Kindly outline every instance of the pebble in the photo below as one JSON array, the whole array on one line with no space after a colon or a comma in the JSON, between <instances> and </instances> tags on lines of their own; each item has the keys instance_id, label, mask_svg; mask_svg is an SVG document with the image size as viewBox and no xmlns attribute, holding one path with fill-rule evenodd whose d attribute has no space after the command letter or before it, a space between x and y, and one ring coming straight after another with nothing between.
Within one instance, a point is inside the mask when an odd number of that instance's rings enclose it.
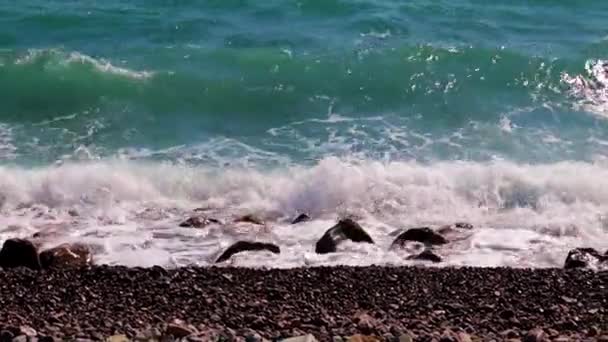
<instances>
[{"instance_id":1,"label":"pebble","mask_svg":"<svg viewBox=\"0 0 608 342\"><path fill-rule=\"evenodd\" d=\"M45 335L55 336L57 341L72 340L76 337L98 340L120 334L139 337L139 331L160 341L169 321L185 331L176 334L193 340L216 341L221 335L227 340L244 341L248 333L273 340L279 337L312 335L320 341L332 341L333 336L351 336L337 341L375 341L389 339L402 342L413 340L439 340L447 329L450 340L466 342L467 338L458 332L466 331L471 340L503 340L511 336L530 341L543 341L548 337L566 336L576 340L573 333L597 338L606 332L597 327L608 327L608 318L601 306L608 283L607 274L599 272L572 272L556 269L463 268L371 267L348 267L344 266L265 270L227 267L163 269L129 268L121 266L95 266L82 269L65 269L37 272L21 268L0 270L0 335L11 333L13 338L22 334L21 327L26 326L36 331L39 341L49 342ZM534 326L542 326L544 330L527 331ZM514 331L506 336L497 334L510 329ZM591 308L601 308L602 312L590 313ZM577 327L571 332L561 326ZM515 326L512 315L520 322ZM569 303L561 297L573 298Z\"/></svg>"}]
</instances>

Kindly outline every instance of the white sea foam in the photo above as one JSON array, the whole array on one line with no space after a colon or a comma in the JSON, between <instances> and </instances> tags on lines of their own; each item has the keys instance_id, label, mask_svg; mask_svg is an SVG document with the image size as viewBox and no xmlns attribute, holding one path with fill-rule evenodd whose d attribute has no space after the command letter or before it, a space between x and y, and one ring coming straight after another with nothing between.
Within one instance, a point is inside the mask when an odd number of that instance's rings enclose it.
<instances>
[{"instance_id":1,"label":"white sea foam","mask_svg":"<svg viewBox=\"0 0 608 342\"><path fill-rule=\"evenodd\" d=\"M569 85L571 94L580 100L576 103L576 107L602 116L608 117L608 62L603 60L588 60L585 65L586 75L570 75L565 72L562 76L562 81Z\"/></svg>"},{"instance_id":2,"label":"white sea foam","mask_svg":"<svg viewBox=\"0 0 608 342\"><path fill-rule=\"evenodd\" d=\"M150 77L155 73L148 71L138 71L114 65L108 61L100 58L95 58L79 52L74 51L67 53L61 50L55 49L30 49L28 53L15 60L13 64L20 65L25 65L35 63L41 58L48 56L52 57L50 61L59 65L69 66L75 64L83 64L90 65L100 72L118 75L134 79L145 79Z\"/></svg>"},{"instance_id":3,"label":"white sea foam","mask_svg":"<svg viewBox=\"0 0 608 342\"><path fill-rule=\"evenodd\" d=\"M76 52L71 52L67 59L67 63L78 63L89 64L93 65L96 69L102 72L110 73L136 79L143 79L148 78L154 74L149 71L138 71L132 70L125 68L116 66L105 60L101 59L96 59L87 55Z\"/></svg>"},{"instance_id":4,"label":"white sea foam","mask_svg":"<svg viewBox=\"0 0 608 342\"><path fill-rule=\"evenodd\" d=\"M282 254L248 253L235 256L229 263L240 266L290 267L312 265L353 264L407 264L403 252L390 251L391 233L400 228L423 225L437 226L464 220L477 228L453 237L456 241L437 251L446 259L442 265L523 266L542 267L561 266L569 248L583 246L608 249L608 164L568 162L542 165L522 165L503 161L490 163L444 162L428 165L410 162L346 161L327 157L312 167L296 166L266 171L238 168L214 169L128 161L98 161L67 163L61 166L32 169L0 167L0 239L16 236L28 236L37 231L46 232L46 246L68 241L82 241L94 245L98 262L133 265L164 265L209 264L231 243L240 239L271 241L281 246ZM339 216L354 215L376 241L375 245L347 243L335 254L315 255L314 244ZM213 225L204 229L180 228L177 223L191 215L194 208L202 208L202 213L219 218L226 225ZM230 223L234 217L244 213L256 213L266 219L266 227ZM315 220L294 226L288 221L299 212L308 212Z\"/></svg>"},{"instance_id":5,"label":"white sea foam","mask_svg":"<svg viewBox=\"0 0 608 342\"><path fill-rule=\"evenodd\" d=\"M0 159L13 159L16 155L16 148L13 143L13 139L12 128L8 125L0 123Z\"/></svg>"}]
</instances>

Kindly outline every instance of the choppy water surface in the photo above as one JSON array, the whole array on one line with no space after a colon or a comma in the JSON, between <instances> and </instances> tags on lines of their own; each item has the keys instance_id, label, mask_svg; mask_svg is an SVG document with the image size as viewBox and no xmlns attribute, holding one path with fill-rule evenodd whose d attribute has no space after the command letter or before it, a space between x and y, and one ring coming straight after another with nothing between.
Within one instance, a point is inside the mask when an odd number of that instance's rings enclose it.
<instances>
[{"instance_id":1,"label":"choppy water surface","mask_svg":"<svg viewBox=\"0 0 608 342\"><path fill-rule=\"evenodd\" d=\"M464 220L477 227L440 251L447 265L560 266L569 248L584 246L608 249L608 28L608 3L601 1L503 1L491 4L480 1L305 0L297 1L24 1L17 3L0 1L0 238L27 236L39 230L48 231L47 246L66 241L91 242L100 262L134 265L163 265L208 264L229 244L240 239L271 241L282 247L281 255L251 254L233 258L234 265L281 267L328 264L406 264L403 254L388 249L396 229L420 225L437 226ZM315 256L313 243L340 217L353 214L378 243L374 245L345 244L338 254ZM229 224L198 230L177 227L197 207L227 223L240 214L254 213L266 219L266 228ZM295 227L287 223L299 212L308 212L315 220Z\"/></svg>"}]
</instances>

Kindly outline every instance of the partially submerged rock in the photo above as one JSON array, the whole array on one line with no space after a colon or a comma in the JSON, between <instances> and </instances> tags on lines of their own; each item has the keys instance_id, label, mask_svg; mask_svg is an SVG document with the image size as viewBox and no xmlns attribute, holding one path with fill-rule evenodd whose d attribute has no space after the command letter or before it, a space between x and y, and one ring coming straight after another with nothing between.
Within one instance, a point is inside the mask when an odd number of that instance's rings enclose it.
<instances>
[{"instance_id":1,"label":"partially submerged rock","mask_svg":"<svg viewBox=\"0 0 608 342\"><path fill-rule=\"evenodd\" d=\"M422 252L418 254L407 257L408 260L413 260L430 261L436 263L442 262L442 258L429 249L427 249Z\"/></svg>"},{"instance_id":2,"label":"partially submerged rock","mask_svg":"<svg viewBox=\"0 0 608 342\"><path fill-rule=\"evenodd\" d=\"M280 248L272 243L255 242L247 241L239 241L232 245L225 251L220 256L215 262L218 263L228 260L233 255L245 251L261 251L265 250L276 254L280 254Z\"/></svg>"},{"instance_id":3,"label":"partially submerged rock","mask_svg":"<svg viewBox=\"0 0 608 342\"><path fill-rule=\"evenodd\" d=\"M439 227L436 231L438 233L443 235L444 234L448 234L471 230L475 227L472 224L464 222L456 222L456 223Z\"/></svg>"},{"instance_id":4,"label":"partially submerged rock","mask_svg":"<svg viewBox=\"0 0 608 342\"><path fill-rule=\"evenodd\" d=\"M466 222L457 222L452 225L456 228L457 228L461 229L470 230L474 228L475 227L471 224Z\"/></svg>"},{"instance_id":5,"label":"partially submerged rock","mask_svg":"<svg viewBox=\"0 0 608 342\"><path fill-rule=\"evenodd\" d=\"M46 250L40 253L40 262L43 268L75 268L89 266L91 265L93 260L91 250L87 245L81 244L62 244L62 245Z\"/></svg>"},{"instance_id":6,"label":"partially submerged rock","mask_svg":"<svg viewBox=\"0 0 608 342\"><path fill-rule=\"evenodd\" d=\"M30 241L23 239L13 238L15 239L9 239L5 241L1 250L0 251L0 267L4 268L25 267L36 270L40 269L41 267L37 249L35 245Z\"/></svg>"},{"instance_id":7,"label":"partially submerged rock","mask_svg":"<svg viewBox=\"0 0 608 342\"><path fill-rule=\"evenodd\" d=\"M316 244L315 252L319 254L323 254L335 252L339 244L345 240L350 240L357 243L364 242L374 244L373 240L358 223L351 219L342 219L334 226L328 230L326 232L323 236Z\"/></svg>"},{"instance_id":8,"label":"partially submerged rock","mask_svg":"<svg viewBox=\"0 0 608 342\"><path fill-rule=\"evenodd\" d=\"M311 218L308 214L304 213L303 213L299 215L290 223L293 224L297 224L302 222L306 222L311 220Z\"/></svg>"},{"instance_id":9,"label":"partially submerged rock","mask_svg":"<svg viewBox=\"0 0 608 342\"><path fill-rule=\"evenodd\" d=\"M565 269L582 268L597 268L604 265L608 266L608 255L603 255L595 249L591 248L577 248L570 251L565 261L564 267Z\"/></svg>"},{"instance_id":10,"label":"partially submerged rock","mask_svg":"<svg viewBox=\"0 0 608 342\"><path fill-rule=\"evenodd\" d=\"M190 228L202 228L210 224L218 224L219 220L202 216L192 216L179 224L179 227Z\"/></svg>"},{"instance_id":11,"label":"partially submerged rock","mask_svg":"<svg viewBox=\"0 0 608 342\"><path fill-rule=\"evenodd\" d=\"M234 222L252 223L253 224L260 225L264 225L264 221L260 218L252 214L249 214L245 215L236 219L235 220Z\"/></svg>"},{"instance_id":12,"label":"partially submerged rock","mask_svg":"<svg viewBox=\"0 0 608 342\"><path fill-rule=\"evenodd\" d=\"M443 236L438 233L427 227L422 227L418 228L412 228L398 235L392 244L394 246L401 246L409 241L418 242L422 243L426 245L440 245L448 243L448 242Z\"/></svg>"}]
</instances>

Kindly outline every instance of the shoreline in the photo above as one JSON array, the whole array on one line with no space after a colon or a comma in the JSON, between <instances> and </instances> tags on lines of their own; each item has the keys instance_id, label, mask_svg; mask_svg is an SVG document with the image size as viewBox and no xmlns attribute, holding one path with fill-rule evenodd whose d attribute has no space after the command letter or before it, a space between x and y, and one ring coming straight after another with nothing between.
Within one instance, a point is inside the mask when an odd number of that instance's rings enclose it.
<instances>
[{"instance_id":1,"label":"shoreline","mask_svg":"<svg viewBox=\"0 0 608 342\"><path fill-rule=\"evenodd\" d=\"M378 341L395 340L408 335L418 342L451 336L455 340L492 340L521 339L541 328L549 340L608 340L608 273L585 270L455 267L341 266L282 269L260 269L227 267L139 268L100 265L85 268L36 271L23 268L0 269L0 331L16 330L24 326L34 330L36 337L54 337L61 340L78 338L102 340L114 335L125 335L128 339L160 337L180 327L191 334L190 340L208 341L221 340L260 340L264 338L270 340L312 334L320 341L330 341L358 334L377 337Z\"/></svg>"}]
</instances>

